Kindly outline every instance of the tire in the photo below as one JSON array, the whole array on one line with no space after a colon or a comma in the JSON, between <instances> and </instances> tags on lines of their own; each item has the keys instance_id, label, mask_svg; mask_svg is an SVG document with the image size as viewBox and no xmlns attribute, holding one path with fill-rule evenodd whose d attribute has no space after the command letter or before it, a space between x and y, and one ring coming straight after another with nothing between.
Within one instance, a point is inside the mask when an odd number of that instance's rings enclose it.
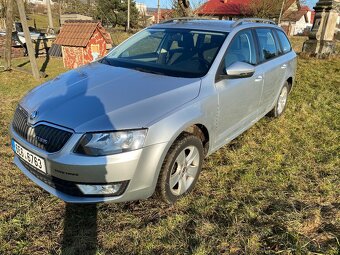
<instances>
[{"instance_id":1,"label":"tire","mask_svg":"<svg viewBox=\"0 0 340 255\"><path fill-rule=\"evenodd\" d=\"M176 140L170 148L163 163L157 186L157 192L160 198L167 204L172 204L185 195L192 191L200 173L204 156L204 149L201 140L197 137L188 133L185 133ZM185 162L183 167L181 162ZM187 162L191 161L189 165Z\"/></svg>"},{"instance_id":2,"label":"tire","mask_svg":"<svg viewBox=\"0 0 340 255\"><path fill-rule=\"evenodd\" d=\"M285 110L287 105L288 98L289 92L289 85L287 81L282 88L280 92L279 96L274 107L267 115L269 117L277 118L281 116Z\"/></svg>"}]
</instances>

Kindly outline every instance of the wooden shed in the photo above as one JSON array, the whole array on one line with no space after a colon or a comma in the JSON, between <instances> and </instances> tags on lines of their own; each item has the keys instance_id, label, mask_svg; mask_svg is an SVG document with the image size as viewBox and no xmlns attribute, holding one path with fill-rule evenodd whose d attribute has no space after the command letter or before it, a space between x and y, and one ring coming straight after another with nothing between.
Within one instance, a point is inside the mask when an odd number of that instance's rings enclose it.
<instances>
[{"instance_id":1,"label":"wooden shed","mask_svg":"<svg viewBox=\"0 0 340 255\"><path fill-rule=\"evenodd\" d=\"M65 67L70 68L76 68L91 62L96 59L105 55L107 50L107 45L112 45L112 40L110 34L105 31L100 22L96 21L84 20L77 20L75 21L66 21L64 25L61 28L61 30L54 43L54 44L61 45L62 49L63 61Z\"/></svg>"}]
</instances>

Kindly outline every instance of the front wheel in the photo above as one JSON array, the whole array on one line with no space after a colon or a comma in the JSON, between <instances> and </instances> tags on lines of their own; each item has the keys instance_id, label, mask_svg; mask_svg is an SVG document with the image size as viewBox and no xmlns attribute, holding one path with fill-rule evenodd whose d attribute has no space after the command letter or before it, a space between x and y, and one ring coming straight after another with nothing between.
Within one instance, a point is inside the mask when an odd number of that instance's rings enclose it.
<instances>
[{"instance_id":1,"label":"front wheel","mask_svg":"<svg viewBox=\"0 0 340 255\"><path fill-rule=\"evenodd\" d=\"M277 118L283 113L286 107L288 98L289 90L289 85L287 81L282 88L280 92L280 94L276 103L274 107L267 115L267 116Z\"/></svg>"},{"instance_id":2,"label":"front wheel","mask_svg":"<svg viewBox=\"0 0 340 255\"><path fill-rule=\"evenodd\" d=\"M171 204L191 191L197 181L202 165L204 155L202 141L197 137L190 134L184 134L176 140L169 150L162 167L158 183L158 192L164 202Z\"/></svg>"}]
</instances>

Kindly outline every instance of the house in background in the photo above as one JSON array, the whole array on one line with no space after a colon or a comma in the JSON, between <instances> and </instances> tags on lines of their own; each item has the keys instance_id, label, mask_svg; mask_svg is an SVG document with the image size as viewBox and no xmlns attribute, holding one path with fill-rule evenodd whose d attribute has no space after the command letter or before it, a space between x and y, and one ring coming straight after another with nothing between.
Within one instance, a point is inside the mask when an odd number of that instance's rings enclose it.
<instances>
[{"instance_id":1,"label":"house in background","mask_svg":"<svg viewBox=\"0 0 340 255\"><path fill-rule=\"evenodd\" d=\"M160 10L159 17L159 21L161 22L172 18L174 14L174 10L170 9L165 9L161 8ZM158 12L157 8L148 8L147 10L149 15L153 16L152 17L153 23L156 23L158 14Z\"/></svg>"},{"instance_id":2,"label":"house in background","mask_svg":"<svg viewBox=\"0 0 340 255\"><path fill-rule=\"evenodd\" d=\"M312 28L315 15L315 11L311 10L308 6L301 6L298 1L289 1L287 2L291 2L291 4L288 8L284 10L281 21L281 27L285 30L286 34L291 36L300 34L304 34L308 33L311 29Z\"/></svg>"},{"instance_id":3,"label":"house in background","mask_svg":"<svg viewBox=\"0 0 340 255\"><path fill-rule=\"evenodd\" d=\"M149 9L146 4L137 2L135 4L138 11L140 20L139 19L139 24L143 27L149 26L153 24L155 20L153 15L151 14L150 13Z\"/></svg>"},{"instance_id":4,"label":"house in background","mask_svg":"<svg viewBox=\"0 0 340 255\"><path fill-rule=\"evenodd\" d=\"M252 9L253 0L209 0L202 5L194 12L199 16L204 16L215 17L216 19L220 19L233 20L245 17L253 16ZM298 0L286 0L283 10L282 21L280 25L282 26L288 35L294 35L303 33L309 30L312 26L315 12L311 10L308 6L301 6L300 1ZM274 13L272 18L276 17L278 19L279 14Z\"/></svg>"},{"instance_id":5,"label":"house in background","mask_svg":"<svg viewBox=\"0 0 340 255\"><path fill-rule=\"evenodd\" d=\"M135 2L135 5L140 15L146 15L147 13L147 7L145 3Z\"/></svg>"}]
</instances>

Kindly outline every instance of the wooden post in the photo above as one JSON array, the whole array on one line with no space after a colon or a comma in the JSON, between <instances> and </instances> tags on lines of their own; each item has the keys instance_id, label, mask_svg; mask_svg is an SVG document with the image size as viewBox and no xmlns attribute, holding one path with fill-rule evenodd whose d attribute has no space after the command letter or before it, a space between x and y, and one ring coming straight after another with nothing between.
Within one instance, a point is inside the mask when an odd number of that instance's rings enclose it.
<instances>
[{"instance_id":1,"label":"wooden post","mask_svg":"<svg viewBox=\"0 0 340 255\"><path fill-rule=\"evenodd\" d=\"M127 13L127 31L131 30L130 29L130 0L127 0L127 8L128 6Z\"/></svg>"},{"instance_id":2,"label":"wooden post","mask_svg":"<svg viewBox=\"0 0 340 255\"><path fill-rule=\"evenodd\" d=\"M33 76L35 79L39 79L40 77L38 68L35 56L35 54L28 27L26 14L24 5L23 0L16 0L17 2L20 18L22 25L26 42L26 45L30 61L32 70Z\"/></svg>"},{"instance_id":3,"label":"wooden post","mask_svg":"<svg viewBox=\"0 0 340 255\"><path fill-rule=\"evenodd\" d=\"M158 0L157 3L157 15L156 22L158 25L160 18L160 0Z\"/></svg>"},{"instance_id":4,"label":"wooden post","mask_svg":"<svg viewBox=\"0 0 340 255\"><path fill-rule=\"evenodd\" d=\"M51 5L50 0L46 0L47 7L48 19L48 28L47 32L50 33L54 34L53 17L52 19Z\"/></svg>"},{"instance_id":5,"label":"wooden post","mask_svg":"<svg viewBox=\"0 0 340 255\"><path fill-rule=\"evenodd\" d=\"M278 21L278 25L280 25L283 13L284 6L285 4L285 0L283 0L282 3L282 4L279 17Z\"/></svg>"},{"instance_id":6,"label":"wooden post","mask_svg":"<svg viewBox=\"0 0 340 255\"><path fill-rule=\"evenodd\" d=\"M60 28L62 24L61 23L62 8L62 0L59 0L59 26Z\"/></svg>"},{"instance_id":7,"label":"wooden post","mask_svg":"<svg viewBox=\"0 0 340 255\"><path fill-rule=\"evenodd\" d=\"M12 38L13 18L13 0L7 0L7 4L6 21L6 39L4 51L4 58L5 62L4 67L5 65L5 70L10 70L11 68L11 54L12 42Z\"/></svg>"}]
</instances>

